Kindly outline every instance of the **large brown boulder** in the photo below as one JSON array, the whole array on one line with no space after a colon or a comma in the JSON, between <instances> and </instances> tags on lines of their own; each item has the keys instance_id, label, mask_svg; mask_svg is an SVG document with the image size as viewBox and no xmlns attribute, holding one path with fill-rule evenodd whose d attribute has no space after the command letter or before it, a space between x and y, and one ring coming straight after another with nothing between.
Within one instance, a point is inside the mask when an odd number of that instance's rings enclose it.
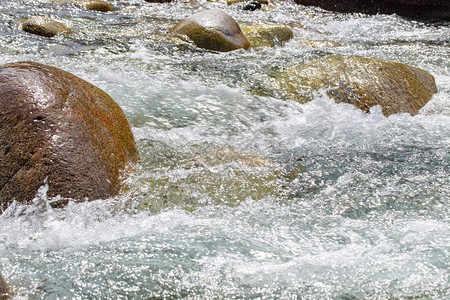
<instances>
[{"instance_id":1,"label":"large brown boulder","mask_svg":"<svg viewBox=\"0 0 450 300\"><path fill-rule=\"evenodd\" d=\"M225 52L240 49L247 49L250 47L250 43L243 34L239 26L233 18L220 9L212 9L197 13L183 20L168 32L174 35L178 34L187 36L200 48Z\"/></svg>"},{"instance_id":2,"label":"large brown boulder","mask_svg":"<svg viewBox=\"0 0 450 300\"><path fill-rule=\"evenodd\" d=\"M46 37L51 37L55 36L59 34L67 34L71 33L71 29L64 25L63 23L52 20L48 18L39 16L35 16L27 19L24 19L18 22L20 28L24 31L29 33L38 35Z\"/></svg>"},{"instance_id":3,"label":"large brown boulder","mask_svg":"<svg viewBox=\"0 0 450 300\"><path fill-rule=\"evenodd\" d=\"M426 71L402 64L373 58L334 56L327 56L302 65L291 67L282 73L276 81L285 98L291 99L301 102L309 101L312 97L312 92L316 90L325 89L330 97L334 98L338 102L344 102L352 104L366 112L376 105L380 105L385 116L397 113L408 113L415 116L419 111L431 98L437 91L434 77Z\"/></svg>"},{"instance_id":4,"label":"large brown boulder","mask_svg":"<svg viewBox=\"0 0 450 300\"><path fill-rule=\"evenodd\" d=\"M379 13L386 14L392 14L394 13L402 16L425 19L450 19L450 1L446 0L364 0L294 0L298 4L312 6L318 6L330 11L345 12L361 12L371 14L375 14Z\"/></svg>"},{"instance_id":5,"label":"large brown boulder","mask_svg":"<svg viewBox=\"0 0 450 300\"><path fill-rule=\"evenodd\" d=\"M48 197L54 197L59 195L63 198L53 206L66 203L68 199L81 200L106 198L117 194L121 185L120 177L123 170L131 163L136 163L139 159L134 139L125 115L117 103L102 90L72 74L56 68L32 62L19 62L0 66L0 212L14 200L23 203L30 203L39 188L45 182L49 183Z\"/></svg>"}]
</instances>

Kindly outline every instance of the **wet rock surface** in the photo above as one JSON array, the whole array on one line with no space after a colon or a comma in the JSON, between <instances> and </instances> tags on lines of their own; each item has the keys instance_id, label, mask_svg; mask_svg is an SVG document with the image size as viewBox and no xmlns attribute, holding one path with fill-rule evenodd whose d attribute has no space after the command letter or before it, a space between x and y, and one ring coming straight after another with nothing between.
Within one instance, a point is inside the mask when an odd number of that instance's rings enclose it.
<instances>
[{"instance_id":1,"label":"wet rock surface","mask_svg":"<svg viewBox=\"0 0 450 300\"><path fill-rule=\"evenodd\" d=\"M212 9L197 13L183 20L168 32L174 35L179 34L188 36L198 47L206 49L224 52L240 49L248 49L250 44L242 32L239 26L233 18L220 9Z\"/></svg>"},{"instance_id":2,"label":"wet rock surface","mask_svg":"<svg viewBox=\"0 0 450 300\"><path fill-rule=\"evenodd\" d=\"M85 9L90 10L102 12L109 12L113 10L112 6L108 3L104 1L90 0L88 1L82 1L81 4Z\"/></svg>"},{"instance_id":3,"label":"wet rock surface","mask_svg":"<svg viewBox=\"0 0 450 300\"><path fill-rule=\"evenodd\" d=\"M279 165L266 158L251 153L241 152L228 145L224 145L189 157L177 156L176 163L162 172L156 170L151 176L140 179L140 192L135 187L130 190L129 194L142 193L142 187L148 188L148 192L141 196L139 201L129 202L126 207L131 211L140 211L144 210L159 211L168 207L181 207L187 210L192 211L204 206L206 201L210 204L236 206L250 197L255 200L261 199L278 191L279 177L284 175ZM158 147L165 146L156 144L152 146L154 150Z\"/></svg>"},{"instance_id":4,"label":"wet rock surface","mask_svg":"<svg viewBox=\"0 0 450 300\"><path fill-rule=\"evenodd\" d=\"M255 48L262 47L270 47L279 46L293 38L293 32L288 26L280 24L268 24L264 25L258 25L242 26L243 33L250 42L251 46Z\"/></svg>"},{"instance_id":5,"label":"wet rock surface","mask_svg":"<svg viewBox=\"0 0 450 300\"><path fill-rule=\"evenodd\" d=\"M280 88L286 92L286 97L301 102L308 102L312 97L311 92L315 90L326 89L328 94L338 102L351 103L367 113L374 105L380 105L385 116L397 113L408 113L415 116L419 111L431 98L437 91L434 77L426 71L398 63L386 61L374 58L335 56L324 57L296 67L291 67L281 75L278 81Z\"/></svg>"},{"instance_id":6,"label":"wet rock surface","mask_svg":"<svg viewBox=\"0 0 450 300\"><path fill-rule=\"evenodd\" d=\"M69 199L81 201L105 198L115 195L120 189L122 172L129 164L136 163L139 159L133 136L126 118L119 106L102 90L74 75L56 68L32 62L20 62L0 66L0 202L2 210L15 200L21 203L30 203L39 188L47 181L49 185L48 197L62 196L61 201L53 203L57 206L63 204Z\"/></svg>"},{"instance_id":7,"label":"wet rock surface","mask_svg":"<svg viewBox=\"0 0 450 300\"><path fill-rule=\"evenodd\" d=\"M24 31L29 33L46 37L53 37L59 34L68 34L72 32L72 30L62 23L50 19L45 17L37 16L33 17L19 21L18 23L20 28Z\"/></svg>"}]
</instances>

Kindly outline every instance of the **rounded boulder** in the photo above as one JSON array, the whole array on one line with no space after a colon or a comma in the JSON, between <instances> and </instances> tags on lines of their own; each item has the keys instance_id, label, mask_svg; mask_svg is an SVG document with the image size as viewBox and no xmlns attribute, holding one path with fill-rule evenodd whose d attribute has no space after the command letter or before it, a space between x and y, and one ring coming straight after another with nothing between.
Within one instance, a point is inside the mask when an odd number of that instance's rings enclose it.
<instances>
[{"instance_id":1,"label":"rounded boulder","mask_svg":"<svg viewBox=\"0 0 450 300\"><path fill-rule=\"evenodd\" d=\"M121 176L128 166L138 162L139 157L129 124L119 105L104 91L76 76L57 68L32 62L19 62L0 66L0 212L15 200L21 203L29 204L40 187L46 182L49 187L47 195L58 200L51 206L62 206L70 200L81 201L107 198L117 194L121 186Z\"/></svg>"},{"instance_id":2,"label":"rounded boulder","mask_svg":"<svg viewBox=\"0 0 450 300\"><path fill-rule=\"evenodd\" d=\"M367 58L356 56L349 57L343 56L327 56L299 66L290 67L281 74L277 80L280 88L286 97L301 102L309 101L312 97L312 92L316 90L325 89L328 95L339 103L343 102L352 104L364 111L369 112L370 108L377 105L382 106L382 111L385 116L398 113L408 113L412 115L418 114L420 109L426 104L437 91L434 77L426 71L406 65L374 58Z\"/></svg>"},{"instance_id":3,"label":"rounded boulder","mask_svg":"<svg viewBox=\"0 0 450 300\"><path fill-rule=\"evenodd\" d=\"M48 18L39 16L35 16L27 19L24 19L18 22L20 28L24 31L29 33L46 37L53 37L59 34L69 34L73 31L61 22L54 21Z\"/></svg>"},{"instance_id":4,"label":"rounded boulder","mask_svg":"<svg viewBox=\"0 0 450 300\"><path fill-rule=\"evenodd\" d=\"M179 34L188 36L198 47L206 49L224 52L236 50L241 48L246 49L250 48L250 43L244 35L236 21L230 16L220 9L212 9L197 13L183 20L170 30L169 34L175 35Z\"/></svg>"}]
</instances>

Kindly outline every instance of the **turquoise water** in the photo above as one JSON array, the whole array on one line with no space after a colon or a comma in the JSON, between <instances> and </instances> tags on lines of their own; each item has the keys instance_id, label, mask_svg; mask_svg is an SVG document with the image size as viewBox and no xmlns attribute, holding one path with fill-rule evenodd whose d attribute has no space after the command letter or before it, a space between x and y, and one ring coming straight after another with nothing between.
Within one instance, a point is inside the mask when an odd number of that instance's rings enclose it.
<instances>
[{"instance_id":1,"label":"turquoise water","mask_svg":"<svg viewBox=\"0 0 450 300\"><path fill-rule=\"evenodd\" d=\"M0 271L11 284L17 299L92 299L153 298L224 299L239 298L264 299L448 299L450 295L450 173L450 28L448 23L430 24L389 16L346 15L330 13L285 2L277 3L272 10L248 12L222 2L151 4L140 0L110 1L117 9L107 14L86 11L61 1L0 1L0 63L31 60L62 68L102 88L118 102L129 119L142 159L136 174L126 179L125 190L116 198L71 205L64 209L49 209L44 185L31 207L14 206L0 218ZM403 114L384 117L376 107L367 115L348 104L335 104L322 90L316 93L312 102L301 104L277 98L277 92L266 88L266 96L256 95L251 91L264 89L271 74L280 68L327 54L358 55L400 62L427 70L436 78L438 92L416 117ZM199 10L214 7L223 8L241 24L276 22L288 25L294 30L294 40L280 47L216 53L199 49L187 42L170 42L162 37L179 20ZM31 15L51 16L71 27L74 34L48 39L18 31L15 21ZM327 40L342 43L338 48L300 48L297 43L302 39ZM235 154L235 159L226 160L223 153Z\"/></svg>"}]
</instances>

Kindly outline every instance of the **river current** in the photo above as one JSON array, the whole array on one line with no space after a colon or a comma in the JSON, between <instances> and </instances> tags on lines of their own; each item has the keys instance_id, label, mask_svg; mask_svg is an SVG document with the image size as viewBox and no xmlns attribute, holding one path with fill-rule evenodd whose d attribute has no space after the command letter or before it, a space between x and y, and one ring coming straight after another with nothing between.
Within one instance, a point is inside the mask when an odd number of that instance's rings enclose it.
<instances>
[{"instance_id":1,"label":"river current","mask_svg":"<svg viewBox=\"0 0 450 300\"><path fill-rule=\"evenodd\" d=\"M131 125L142 159L135 173L126 179L124 191L116 198L70 205L62 210L49 208L45 183L30 207L14 205L0 217L0 271L11 285L17 299L407 299L450 299L450 24L421 22L390 15L339 14L297 5L289 1L275 2L261 11L244 11L239 4L229 6L223 1L179 2L153 5L142 0L109 1L116 9L109 13L97 13L63 1L24 0L14 1L0 0L0 64L29 60L51 65L73 73L105 90L123 109ZM348 104L337 104L322 91L315 93L313 101L304 104L280 99L275 91L265 88L266 79L279 68L328 54L357 55L399 62L426 70L435 77L438 91L417 116L402 114L384 117L377 106L368 115ZM209 8L222 8L241 24L282 23L293 28L294 39L276 47L219 53L199 49L189 42L171 41L165 33L178 21L198 11ZM16 21L32 15L48 16L70 26L74 33L48 38L31 35L18 29ZM340 48L324 43L323 47L299 46L304 39L339 42Z\"/></svg>"}]
</instances>

